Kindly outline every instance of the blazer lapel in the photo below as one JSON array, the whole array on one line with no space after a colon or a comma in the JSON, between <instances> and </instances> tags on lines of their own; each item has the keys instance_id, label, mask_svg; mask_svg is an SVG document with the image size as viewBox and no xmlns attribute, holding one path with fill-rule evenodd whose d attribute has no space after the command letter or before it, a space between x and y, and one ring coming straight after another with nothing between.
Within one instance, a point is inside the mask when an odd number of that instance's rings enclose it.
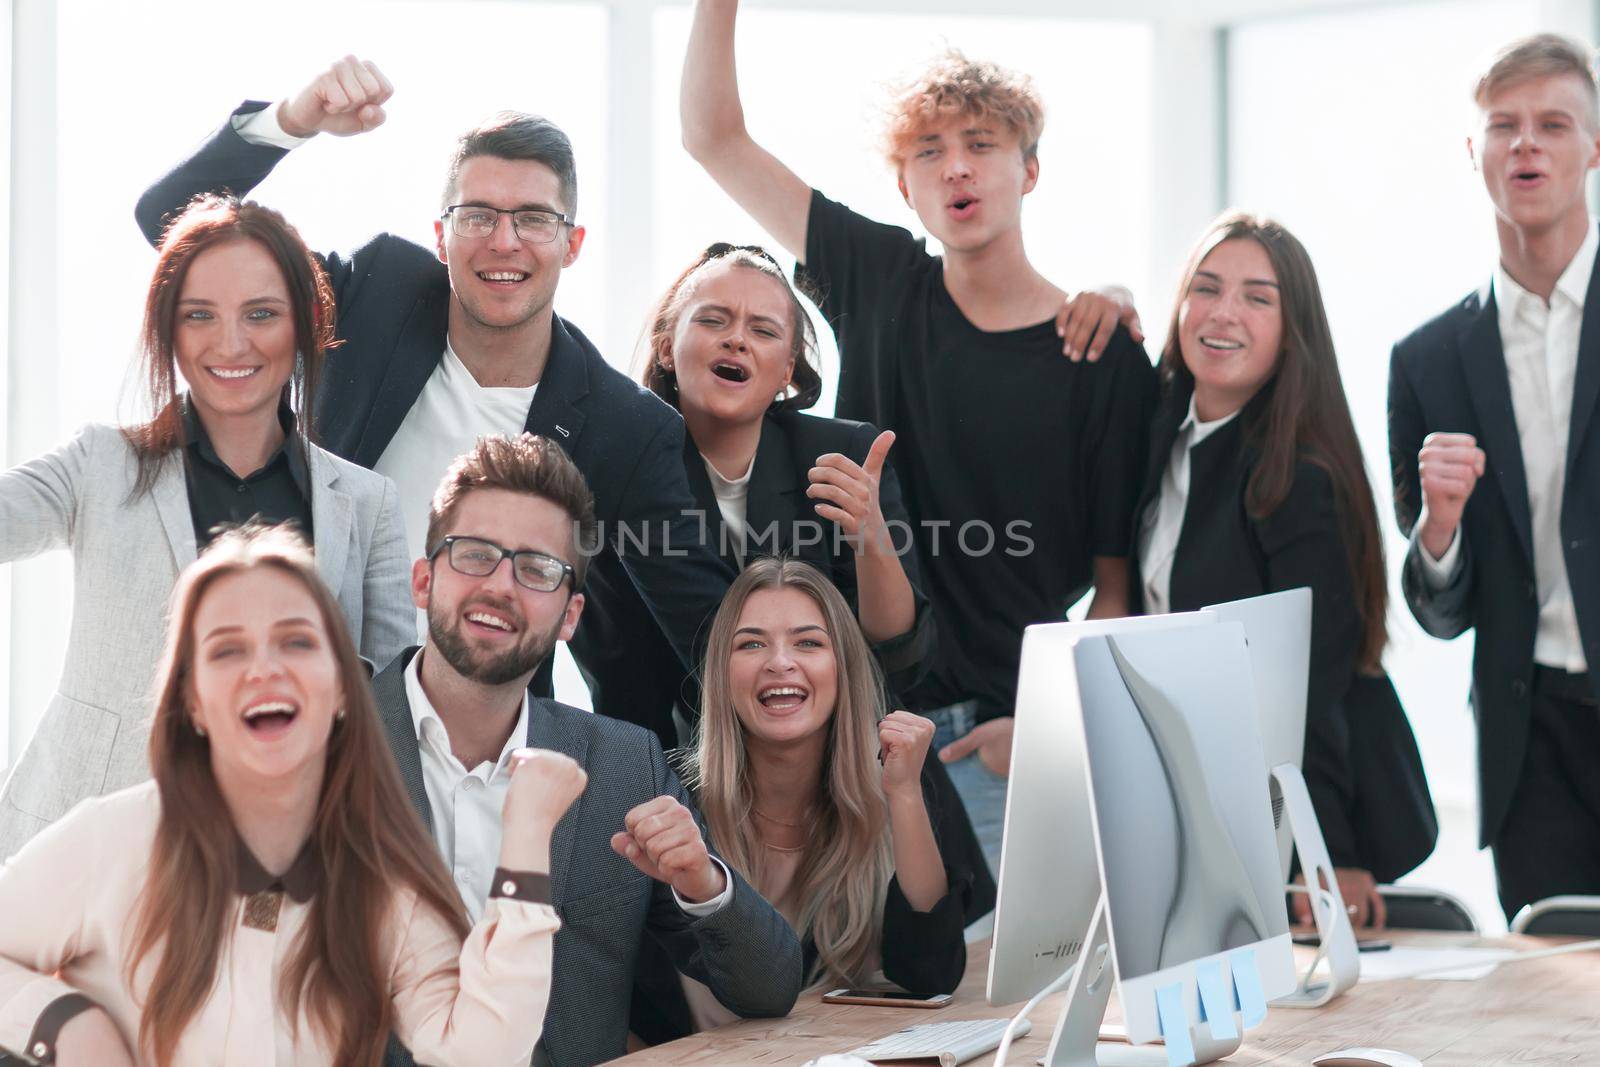
<instances>
[{"instance_id":1,"label":"blazer lapel","mask_svg":"<svg viewBox=\"0 0 1600 1067\"><path fill-rule=\"evenodd\" d=\"M324 582L337 596L342 587L349 549L353 505L349 495L338 487L338 474L326 455L315 446L310 446L307 455L312 491L311 506L315 561L318 571Z\"/></svg>"},{"instance_id":2,"label":"blazer lapel","mask_svg":"<svg viewBox=\"0 0 1600 1067\"><path fill-rule=\"evenodd\" d=\"M585 415L577 405L590 392L585 350L559 316L552 315L552 331L550 351L530 408L525 430L546 437L558 443L570 454L584 425Z\"/></svg>"},{"instance_id":3,"label":"blazer lapel","mask_svg":"<svg viewBox=\"0 0 1600 1067\"><path fill-rule=\"evenodd\" d=\"M151 491L162 525L172 550L177 569L181 571L197 558L197 548L184 468L185 458L181 449L170 454L157 477Z\"/></svg>"},{"instance_id":4,"label":"blazer lapel","mask_svg":"<svg viewBox=\"0 0 1600 1067\"><path fill-rule=\"evenodd\" d=\"M1459 339L1462 365L1469 395L1479 423L1479 441L1495 474L1526 559L1532 562L1531 521L1526 478L1500 333L1497 308L1490 285L1479 293L1479 311L1464 323Z\"/></svg>"},{"instance_id":5,"label":"blazer lapel","mask_svg":"<svg viewBox=\"0 0 1600 1067\"><path fill-rule=\"evenodd\" d=\"M1574 467L1600 395L1600 259L1597 259L1597 269L1593 270L1585 300L1577 363L1574 379L1566 465L1566 479L1570 483L1574 476Z\"/></svg>"},{"instance_id":6,"label":"blazer lapel","mask_svg":"<svg viewBox=\"0 0 1600 1067\"><path fill-rule=\"evenodd\" d=\"M813 510L802 507L808 498L803 495L808 483L807 472L818 457L797 455L789 438L773 419L764 419L749 485L746 507L747 524L752 532L752 548L760 537L760 552L768 554L788 553L797 555L828 573L831 569L827 549L834 530L831 523L825 523ZM799 547L795 523L808 518L823 528L821 540L807 536Z\"/></svg>"},{"instance_id":7,"label":"blazer lapel","mask_svg":"<svg viewBox=\"0 0 1600 1067\"><path fill-rule=\"evenodd\" d=\"M431 809L427 798L421 763L419 743L405 687L405 671L420 649L411 647L373 678L372 689L379 717L408 795L431 836L433 832Z\"/></svg>"},{"instance_id":8,"label":"blazer lapel","mask_svg":"<svg viewBox=\"0 0 1600 1067\"><path fill-rule=\"evenodd\" d=\"M553 709L555 702L529 695L528 746L548 749L565 754L582 766L587 766L588 738L584 732L570 728ZM581 796L557 824L552 836L550 848L552 883L552 904L558 907L565 901L570 885L572 870L571 855L574 847L579 815L585 802Z\"/></svg>"},{"instance_id":9,"label":"blazer lapel","mask_svg":"<svg viewBox=\"0 0 1600 1067\"><path fill-rule=\"evenodd\" d=\"M402 328L370 411L367 425L351 457L359 466L374 467L415 403L440 360L448 337L449 282L444 279L442 285L416 302ZM330 357L330 371L337 372L337 352Z\"/></svg>"}]
</instances>

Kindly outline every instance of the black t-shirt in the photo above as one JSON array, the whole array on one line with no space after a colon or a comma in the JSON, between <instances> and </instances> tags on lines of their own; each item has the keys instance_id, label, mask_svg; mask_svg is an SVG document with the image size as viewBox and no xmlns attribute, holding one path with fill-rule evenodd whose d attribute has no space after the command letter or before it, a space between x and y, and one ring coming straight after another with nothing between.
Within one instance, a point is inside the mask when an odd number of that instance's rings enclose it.
<instances>
[{"instance_id":1,"label":"black t-shirt","mask_svg":"<svg viewBox=\"0 0 1600 1067\"><path fill-rule=\"evenodd\" d=\"M820 307L836 332L842 362L836 414L897 432L890 456L900 478L939 631L942 652L925 681L908 696L922 710L976 698L980 720L1013 713L1022 630L1034 622L1058 621L1091 584L1093 556L1128 556L1156 390L1156 374L1144 351L1120 327L1097 364L1065 358L1052 321L1003 333L979 331L958 309L943 283L943 262L904 229L874 222L814 191L810 208L805 262L798 273L821 294Z\"/></svg>"}]
</instances>

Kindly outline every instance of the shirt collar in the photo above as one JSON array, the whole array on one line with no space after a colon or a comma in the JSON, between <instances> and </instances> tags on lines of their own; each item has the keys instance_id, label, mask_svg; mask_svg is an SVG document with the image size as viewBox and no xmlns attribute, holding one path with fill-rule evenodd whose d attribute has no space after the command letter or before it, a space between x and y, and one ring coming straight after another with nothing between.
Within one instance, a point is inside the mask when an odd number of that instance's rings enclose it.
<instances>
[{"instance_id":1,"label":"shirt collar","mask_svg":"<svg viewBox=\"0 0 1600 1067\"><path fill-rule=\"evenodd\" d=\"M1221 418L1207 422L1199 419L1194 398L1191 394L1187 415L1179 426L1179 434L1188 434L1188 447L1194 447L1211 435L1225 426L1238 417L1243 407Z\"/></svg>"},{"instance_id":2,"label":"shirt collar","mask_svg":"<svg viewBox=\"0 0 1600 1067\"><path fill-rule=\"evenodd\" d=\"M426 646L417 651L405 668L404 681L416 737L420 745L426 745L425 729L427 722L432 721L440 735L448 740L448 731L428 697L420 681L420 665L427 650ZM529 716L529 695L524 689L518 719L501 753L496 765L497 769L505 766L514 751L526 745Z\"/></svg>"},{"instance_id":3,"label":"shirt collar","mask_svg":"<svg viewBox=\"0 0 1600 1067\"><path fill-rule=\"evenodd\" d=\"M1596 257L1600 250L1600 233L1595 220L1591 218L1584 242L1557 280L1555 291L1560 293L1580 310L1584 308ZM1497 261L1493 277L1495 298L1503 321L1542 302L1509 275L1502 262Z\"/></svg>"},{"instance_id":4,"label":"shirt collar","mask_svg":"<svg viewBox=\"0 0 1600 1067\"><path fill-rule=\"evenodd\" d=\"M284 432L284 442L263 466L263 470L283 455L287 460L292 478L302 495L309 496L309 480L303 448L291 447L291 443L296 441L298 433L297 421L293 411L286 400L280 400L277 413L280 425ZM225 470L229 469L216 452L187 392L180 396L184 439L199 458Z\"/></svg>"},{"instance_id":5,"label":"shirt collar","mask_svg":"<svg viewBox=\"0 0 1600 1067\"><path fill-rule=\"evenodd\" d=\"M305 903L311 899L321 884L322 870L314 840L308 840L295 860L283 875L275 877L266 871L240 837L237 842L237 887L240 893L246 896L273 889L282 889L297 903Z\"/></svg>"}]
</instances>

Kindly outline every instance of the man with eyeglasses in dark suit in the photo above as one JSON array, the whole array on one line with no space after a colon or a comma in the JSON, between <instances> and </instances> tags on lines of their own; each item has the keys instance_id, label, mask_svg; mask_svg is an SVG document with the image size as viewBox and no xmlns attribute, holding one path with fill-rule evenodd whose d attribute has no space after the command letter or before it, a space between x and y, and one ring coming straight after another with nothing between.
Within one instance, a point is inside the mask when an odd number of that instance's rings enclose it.
<instances>
[{"instance_id":1,"label":"man with eyeglasses in dark suit","mask_svg":"<svg viewBox=\"0 0 1600 1067\"><path fill-rule=\"evenodd\" d=\"M584 474L594 494L605 552L619 556L622 568L605 568L606 576L623 575L638 591L687 669L695 665L695 637L733 578L689 514L695 507L682 467L683 422L668 406L610 366L579 329L552 311L560 275L580 254L586 231L576 221L576 174L571 142L555 124L536 116L505 111L463 134L451 154L433 250L383 233L349 255L322 256L337 299L341 345L321 380L314 426L322 445L340 456L383 473L396 482L411 550L432 551L423 541L431 494L446 466L481 434L534 432L560 444ZM260 183L292 148L320 132L349 137L378 127L393 88L376 65L347 56L278 105L246 101L205 143L142 196L135 214L148 240L158 242L167 220L196 194L225 190L243 196ZM570 644L599 712L628 718L626 649L606 648L580 625ZM598 576L588 595L599 602L616 593ZM540 693L551 692L548 658L534 684Z\"/></svg>"}]
</instances>

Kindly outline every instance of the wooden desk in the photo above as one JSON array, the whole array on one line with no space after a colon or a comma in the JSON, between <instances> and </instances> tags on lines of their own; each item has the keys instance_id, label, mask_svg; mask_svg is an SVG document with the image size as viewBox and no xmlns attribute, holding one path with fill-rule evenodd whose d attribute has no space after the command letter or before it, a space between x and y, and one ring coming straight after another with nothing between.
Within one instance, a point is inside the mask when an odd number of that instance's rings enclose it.
<instances>
[{"instance_id":1,"label":"wooden desk","mask_svg":"<svg viewBox=\"0 0 1600 1067\"><path fill-rule=\"evenodd\" d=\"M1243 1047L1224 1062L1236 1065L1310 1065L1313 1058L1342 1047L1369 1045L1407 1051L1432 1067L1527 1067L1558 1064L1573 1067L1600 1066L1600 952L1580 952L1504 966L1479 981L1402 981L1361 984L1326 1007L1312 1011L1271 1007L1266 1022L1247 1033ZM908 1025L945 1020L1009 1016L1022 1005L994 1008L984 1002L988 944L970 946L967 974L952 1003L941 1010L901 1009L822 1004L818 993L803 994L793 1013L785 1019L746 1021L634 1054L612 1062L625 1065L800 1064L828 1052L843 1052ZM1009 1064L1030 1067L1045 1052L1064 993L1044 1001L1032 1016L1033 1032L1013 1045ZM1509 937L1481 943L1459 934L1390 934L1396 942L1439 944L1494 944L1526 950L1558 943L1551 939ZM1121 1017L1115 994L1107 1015L1111 1022ZM990 1055L969 1062L984 1067L993 1063Z\"/></svg>"}]
</instances>

